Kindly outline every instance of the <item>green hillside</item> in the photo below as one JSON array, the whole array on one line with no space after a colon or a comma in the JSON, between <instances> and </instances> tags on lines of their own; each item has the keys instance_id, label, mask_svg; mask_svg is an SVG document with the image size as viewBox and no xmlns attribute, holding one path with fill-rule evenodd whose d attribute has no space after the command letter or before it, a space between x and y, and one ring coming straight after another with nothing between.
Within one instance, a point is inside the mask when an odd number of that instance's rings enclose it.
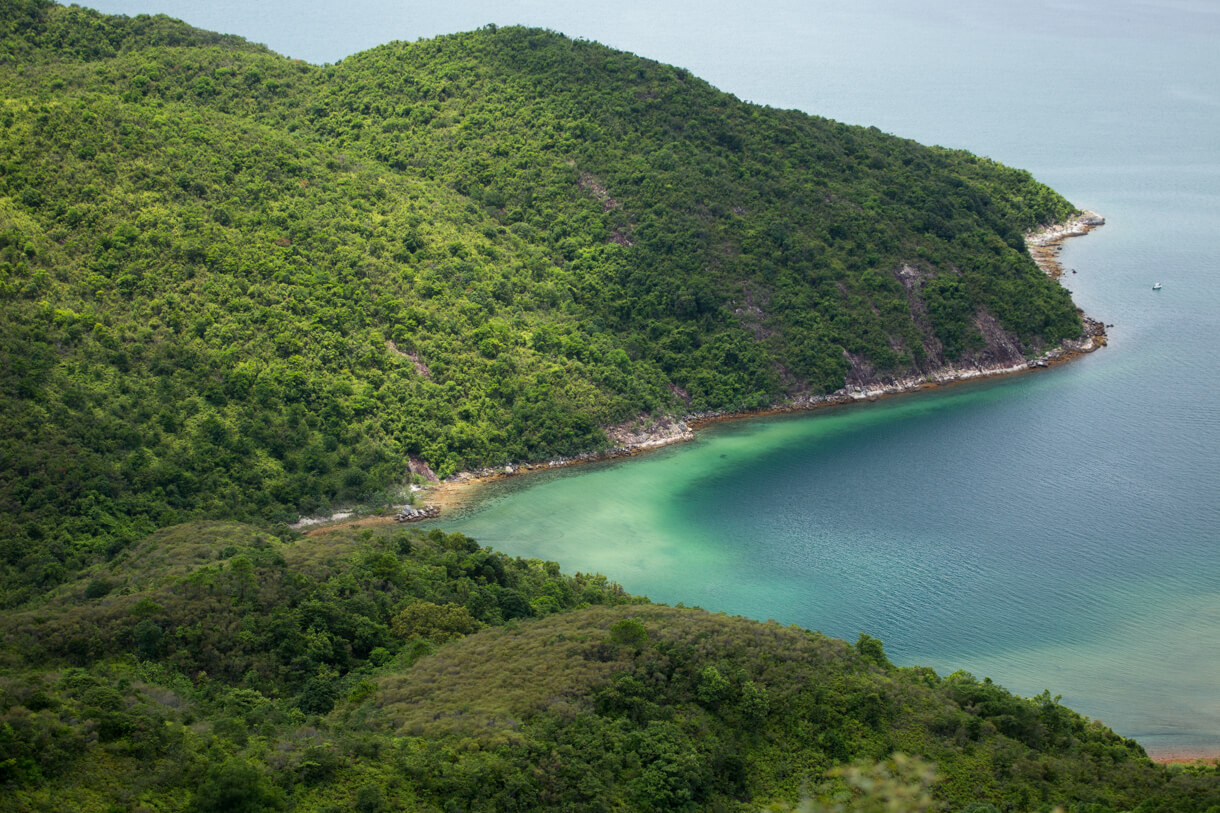
<instances>
[{"instance_id":1,"label":"green hillside","mask_svg":"<svg viewBox=\"0 0 1220 813\"><path fill-rule=\"evenodd\" d=\"M746 410L954 365L1013 365L1083 332L1069 295L1037 269L1022 243L1025 231L1070 217L1075 208L1021 170L805 114L745 104L677 68L541 30L491 28L414 44L392 43L329 66L312 66L163 17L115 18L39 0L0 0L0 794L6 810L931 810L1220 811L1219 769L1156 767L1138 745L1042 696L1018 699L986 679L893 666L870 636L850 645L815 632L647 603L598 575L564 575L557 563L510 558L458 534L384 527L299 536L284 523L343 504L401 503L411 467L437 474L603 448L614 425L716 410Z\"/></svg>"},{"instance_id":2,"label":"green hillside","mask_svg":"<svg viewBox=\"0 0 1220 813\"><path fill-rule=\"evenodd\" d=\"M962 672L942 678L926 668L895 668L875 639L864 636L853 646L799 628L647 604L598 577L561 575L556 564L490 553L462 535L392 529L280 538L238 523L201 523L167 528L52 591L35 605L0 617L0 787L13 810L793 810L1047 810L1059 804L1075 811L1206 811L1220 806L1220 776L1215 769L1168 768L1151 763L1137 744L1061 706L1048 694L1026 700Z\"/></svg>"},{"instance_id":3,"label":"green hillside","mask_svg":"<svg viewBox=\"0 0 1220 813\"><path fill-rule=\"evenodd\" d=\"M1038 271L1022 245L1024 230L1071 214L1072 206L1020 170L804 114L748 105L673 67L544 31L493 28L419 43L386 46L319 68L161 17L110 17L36 0L2 0L0 21L0 553L17 601L162 526L199 517L286 521L339 504L393 502L413 457L443 476L465 468L570 454L606 444L605 428L645 416L754 408L860 381L932 370L945 363L1010 363L1082 332L1067 292Z\"/></svg>"}]
</instances>

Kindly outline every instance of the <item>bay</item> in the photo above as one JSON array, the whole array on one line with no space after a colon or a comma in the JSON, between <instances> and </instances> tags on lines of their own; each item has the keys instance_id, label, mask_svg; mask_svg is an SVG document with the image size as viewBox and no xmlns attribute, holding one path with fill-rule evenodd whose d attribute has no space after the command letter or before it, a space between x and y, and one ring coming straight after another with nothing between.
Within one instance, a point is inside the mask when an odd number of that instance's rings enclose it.
<instances>
[{"instance_id":1,"label":"bay","mask_svg":"<svg viewBox=\"0 0 1220 813\"><path fill-rule=\"evenodd\" d=\"M1105 214L1106 227L1064 248L1065 282L1087 312L1112 324L1109 347L1072 365L1026 376L799 417L722 424L702 432L696 442L630 461L528 477L489 489L471 511L444 524L509 553L559 561L566 570L597 570L654 599L793 623L851 639L862 630L881 638L895 661L983 674L1024 695L1045 689L1157 752L1220 752L1220 281L1215 235L1220 233L1220 9L1202 0L1035 0L1019 3L984 0L684 2L531 0L516 4L469 0L438 4L376 0L189 4L181 0L99 0L91 5L112 13L167 12L206 27L241 34L292 56L325 63L386 41L464 30L488 23L540 25L682 66L741 98L870 126L927 143L963 148L1027 169L1077 204Z\"/></svg>"},{"instance_id":2,"label":"bay","mask_svg":"<svg viewBox=\"0 0 1220 813\"><path fill-rule=\"evenodd\" d=\"M597 570L654 599L801 625L852 640L863 630L883 640L894 661L985 675L1023 695L1050 692L1158 753L1220 753L1220 373L1220 294L1215 240L1220 214L1220 101L1206 77L1220 75L1218 52L1176 5L1156 3L1163 22L1144 31L1077 15L1069 27L1050 16L1008 29L1009 15L968 6L969 21L947 7L942 19L870 11L854 21L875 23L862 54L858 35L835 45L819 37L817 58L794 51L762 60L774 70L744 70L746 95L981 153L1026 168L1077 203L1104 213L1107 226L1065 246L1066 284L1085 311L1112 324L1110 347L1072 365L1018 378L798 417L723 424L703 431L696 443L640 459L490 489L484 503L449 526L508 553L557 560L568 570ZM732 66L712 78L727 84Z\"/></svg>"}]
</instances>

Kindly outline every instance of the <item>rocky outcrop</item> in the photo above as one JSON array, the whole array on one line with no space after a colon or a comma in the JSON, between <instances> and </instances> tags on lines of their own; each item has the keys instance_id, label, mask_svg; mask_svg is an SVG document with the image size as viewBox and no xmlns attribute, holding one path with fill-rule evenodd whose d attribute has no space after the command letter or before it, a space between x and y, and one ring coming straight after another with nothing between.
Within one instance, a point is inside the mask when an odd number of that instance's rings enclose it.
<instances>
[{"instance_id":1,"label":"rocky outcrop","mask_svg":"<svg viewBox=\"0 0 1220 813\"><path fill-rule=\"evenodd\" d=\"M439 482L440 480L427 463L420 459L415 457L408 457L408 466L409 472L413 475L418 475L428 482L433 483Z\"/></svg>"},{"instance_id":2,"label":"rocky outcrop","mask_svg":"<svg viewBox=\"0 0 1220 813\"><path fill-rule=\"evenodd\" d=\"M635 420L606 428L606 434L614 448L631 453L690 439L694 435L685 423L667 416L655 417L640 415Z\"/></svg>"},{"instance_id":3,"label":"rocky outcrop","mask_svg":"<svg viewBox=\"0 0 1220 813\"><path fill-rule=\"evenodd\" d=\"M309 527L340 522L349 519L354 516L354 512L350 511L341 511L327 516L315 517L303 517L292 523L288 527L294 530L301 530Z\"/></svg>"},{"instance_id":4,"label":"rocky outcrop","mask_svg":"<svg viewBox=\"0 0 1220 813\"><path fill-rule=\"evenodd\" d=\"M440 508L435 505L426 505L420 508L416 508L411 506L405 506L395 515L394 520L398 522L411 522L434 518L440 516Z\"/></svg>"},{"instance_id":5,"label":"rocky outcrop","mask_svg":"<svg viewBox=\"0 0 1220 813\"><path fill-rule=\"evenodd\" d=\"M1094 212L1086 210L1062 223L1043 226L1030 232L1025 238L1027 245L1034 246L1046 246L1061 242L1065 238L1084 235L1093 229L1105 224L1105 218Z\"/></svg>"},{"instance_id":6,"label":"rocky outcrop","mask_svg":"<svg viewBox=\"0 0 1220 813\"><path fill-rule=\"evenodd\" d=\"M1081 236L1098 227L1105 224L1105 219L1096 213L1087 210L1062 223L1043 226L1028 233L1025 237L1025 242L1034 260L1043 271L1053 278L1058 279L1064 271L1057 258L1062 242L1069 237Z\"/></svg>"}]
</instances>

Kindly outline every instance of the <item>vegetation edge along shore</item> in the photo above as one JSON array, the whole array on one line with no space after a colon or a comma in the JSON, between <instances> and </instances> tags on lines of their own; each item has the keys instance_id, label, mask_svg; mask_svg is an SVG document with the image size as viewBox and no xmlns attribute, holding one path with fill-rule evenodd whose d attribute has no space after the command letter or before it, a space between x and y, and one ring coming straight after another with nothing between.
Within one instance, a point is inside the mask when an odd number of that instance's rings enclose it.
<instances>
[{"instance_id":1,"label":"vegetation edge along shore","mask_svg":"<svg viewBox=\"0 0 1220 813\"><path fill-rule=\"evenodd\" d=\"M886 382L945 368L1014 367L1086 332L1068 293L1035 266L1021 235L1079 210L1029 174L984 158L802 113L748 104L675 67L535 28L490 28L413 43L391 43L328 66L311 66L162 17L115 17L38 0L6 0L0 28L0 160L0 364L5 365L0 453L0 552L11 606L164 526L209 517L287 524L345 506L398 504L409 460L413 479L565 458L638 441L651 416L749 414L773 404L800 403L846 387L878 395Z\"/></svg>"},{"instance_id":2,"label":"vegetation edge along shore","mask_svg":"<svg viewBox=\"0 0 1220 813\"><path fill-rule=\"evenodd\" d=\"M15 809L302 810L789 809L825 792L844 804L877 774L944 811L1076 810L1203 811L1220 806L1215 769L1155 767L1139 745L1043 696L1019 699L984 678L893 665L869 635L852 645L808 630L647 603L597 575L564 576L558 563L510 557L438 528L358 527L305 538L281 523L338 505L391 503L410 461L413 479L610 446L603 427L648 428L637 416L737 412L943 367L1005 358L1011 367L1085 333L1069 294L1034 265L1021 235L1078 211L1025 170L803 113L748 104L675 67L544 30L510 27L386 45L327 66L312 66L161 16L117 17L40 0L0 0L0 600L0 788Z\"/></svg>"},{"instance_id":3,"label":"vegetation edge along shore","mask_svg":"<svg viewBox=\"0 0 1220 813\"><path fill-rule=\"evenodd\" d=\"M638 455L695 439L695 432L715 423L813 411L900 396L967 383L1013 376L1067 363L1107 345L1106 325L1081 312L1087 335L1078 340L1069 340L1022 364L957 369L951 366L922 376L907 377L872 389L848 386L827 395L815 396L754 410L695 413L679 417L641 418L637 423L604 428L614 443L610 448L542 461L517 462L504 466L464 471L427 484L417 496L442 512L462 506L475 497L478 486L489 482L560 468ZM1057 255L1065 240L1085 235L1106 223L1103 217L1086 209L1058 223L1044 226L1025 234L1025 242L1037 266L1052 279L1060 280L1064 272ZM396 520L393 514L370 516L358 507L324 517L302 517L291 527L315 534L341 527L367 527ZM1210 758L1208 752L1194 758ZM642 420L648 424L641 429L638 425Z\"/></svg>"}]
</instances>

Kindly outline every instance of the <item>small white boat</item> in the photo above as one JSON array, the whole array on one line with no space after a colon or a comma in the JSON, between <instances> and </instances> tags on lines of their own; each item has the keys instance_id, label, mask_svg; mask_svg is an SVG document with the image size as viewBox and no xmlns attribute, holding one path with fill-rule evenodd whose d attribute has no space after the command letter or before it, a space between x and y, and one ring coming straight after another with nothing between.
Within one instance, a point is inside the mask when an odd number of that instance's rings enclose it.
<instances>
[{"instance_id":1,"label":"small white boat","mask_svg":"<svg viewBox=\"0 0 1220 813\"><path fill-rule=\"evenodd\" d=\"M1152 287L1153 290L1160 290L1162 287L1161 283L1157 282Z\"/></svg>"}]
</instances>

